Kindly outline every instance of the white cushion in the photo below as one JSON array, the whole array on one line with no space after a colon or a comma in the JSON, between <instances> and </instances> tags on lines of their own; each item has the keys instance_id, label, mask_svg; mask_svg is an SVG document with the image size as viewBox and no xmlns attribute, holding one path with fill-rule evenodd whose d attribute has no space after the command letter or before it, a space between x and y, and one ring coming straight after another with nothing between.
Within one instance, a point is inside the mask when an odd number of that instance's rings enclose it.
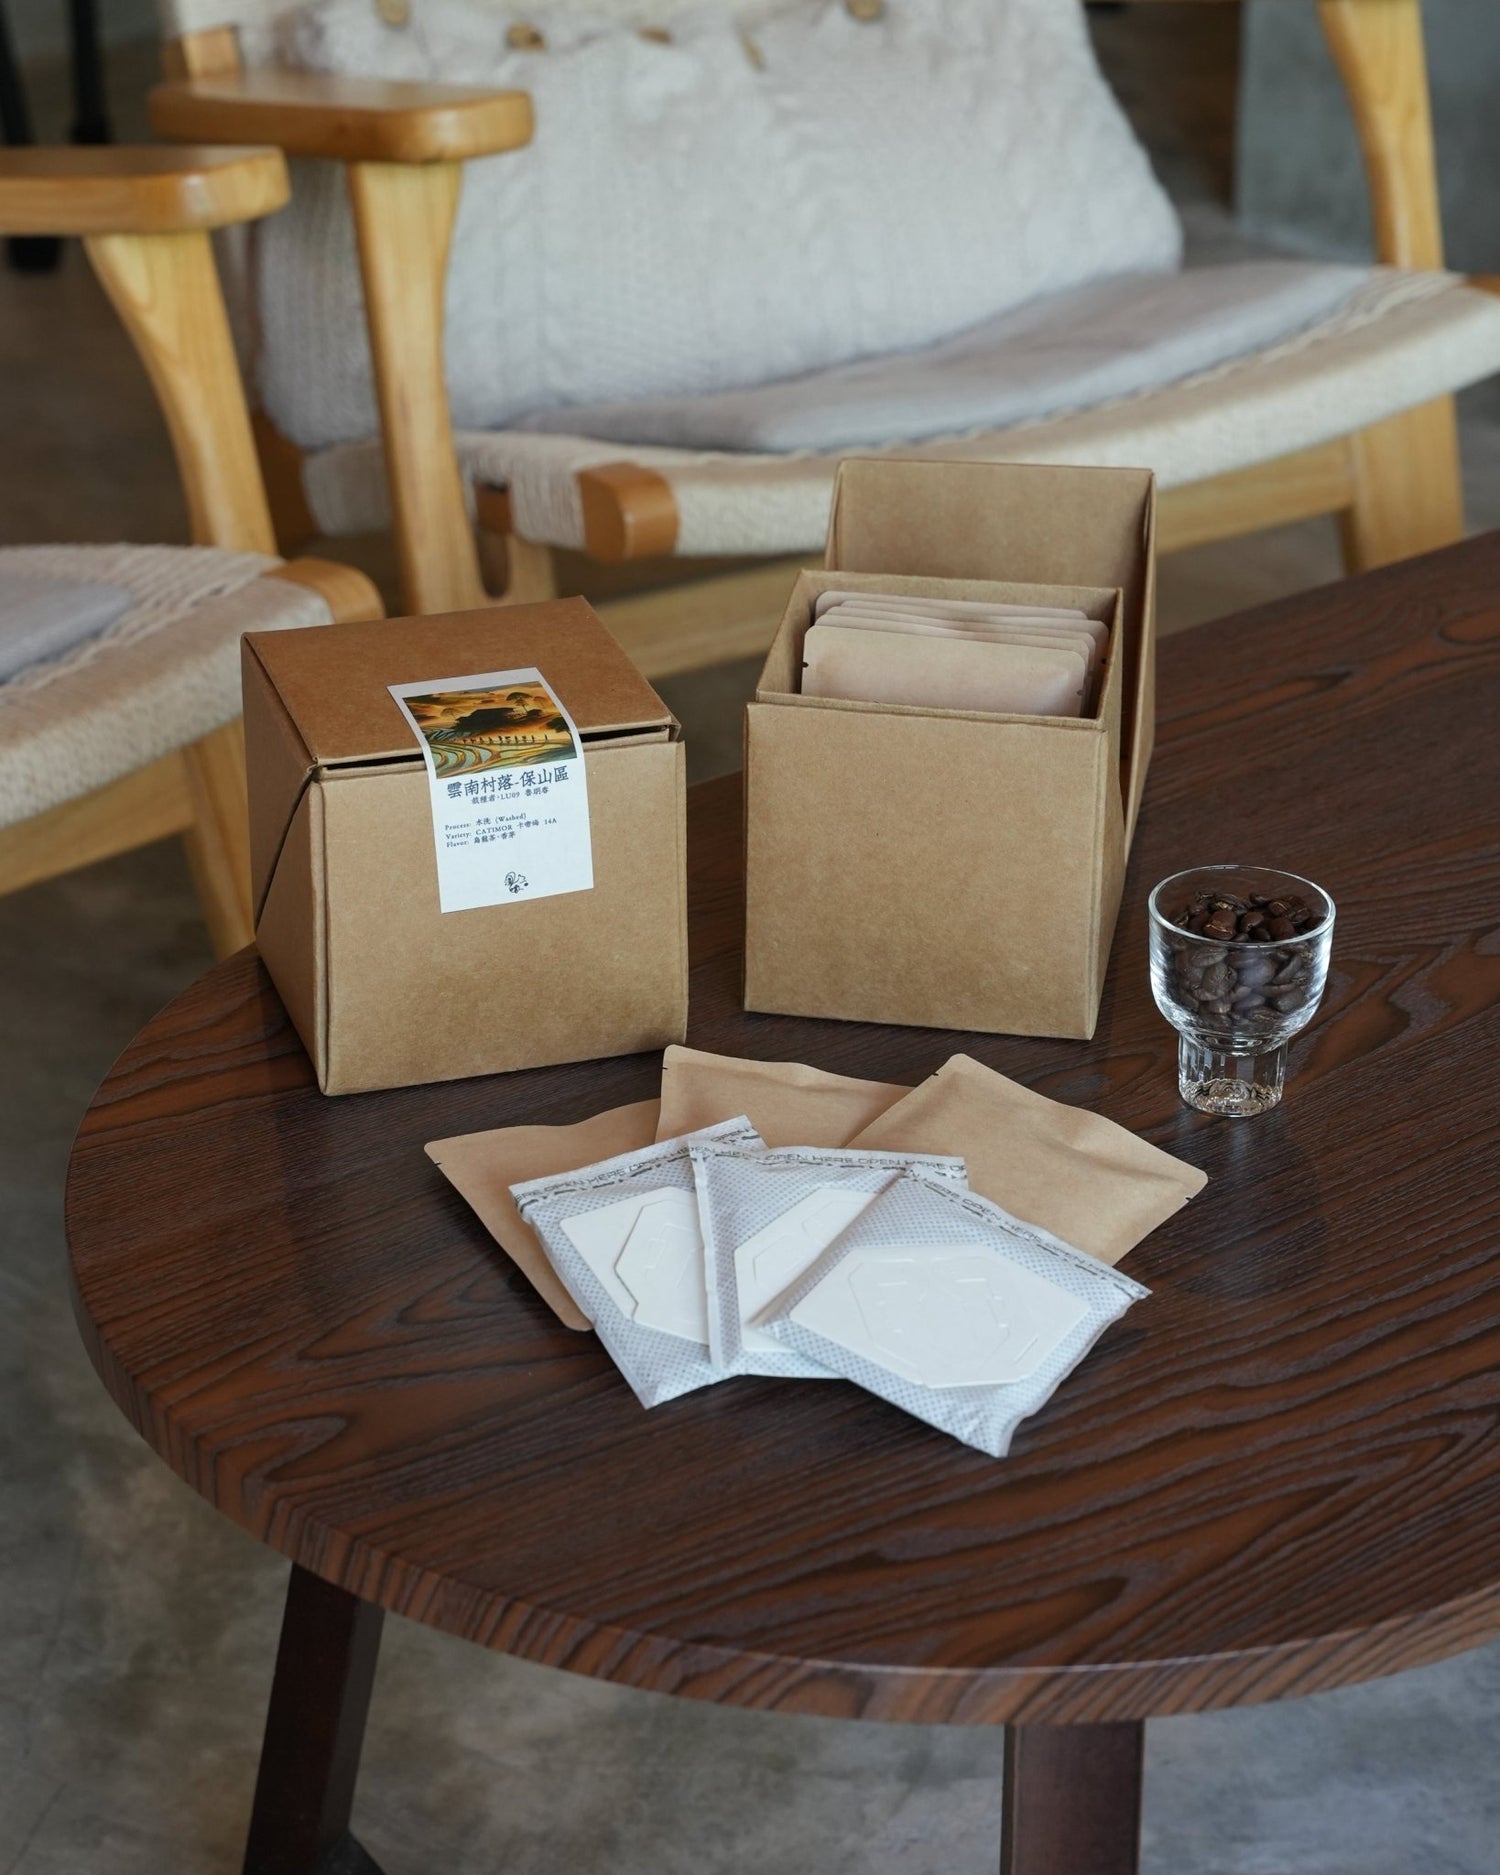
<instances>
[{"instance_id":1,"label":"white cushion","mask_svg":"<svg viewBox=\"0 0 1500 1875\"><path fill-rule=\"evenodd\" d=\"M13 824L125 776L232 720L240 711L240 637L244 631L292 628L329 622L328 604L312 590L285 580L261 577L280 563L268 556L189 547L93 545L0 548L0 588L49 586L107 595L110 609L122 592L127 602L108 624L44 661L32 661L0 689L0 827Z\"/></svg>"},{"instance_id":2,"label":"white cushion","mask_svg":"<svg viewBox=\"0 0 1500 1875\"><path fill-rule=\"evenodd\" d=\"M530 148L467 165L448 282L446 359L456 425L489 429L564 404L709 393L788 377L866 356L928 345L1030 300L1115 274L1175 267L1182 243L1176 217L1096 66L1078 0L892 0L880 23L854 21L840 0L808 0L753 27L754 63L735 21L708 7L677 17L666 46L563 9L495 7L478 0L420 0L407 30L385 28L370 0L325 0L294 18L283 39L286 59L313 70L524 87L535 97L537 135ZM259 229L260 390L270 417L305 448L371 435L377 429L352 231L337 167L300 166L292 206ZM513 52L504 37L513 18L540 26L548 51Z\"/></svg>"},{"instance_id":3,"label":"white cushion","mask_svg":"<svg viewBox=\"0 0 1500 1875\"><path fill-rule=\"evenodd\" d=\"M1139 393L1274 344L1334 313L1370 278L1365 268L1270 260L1100 282L1032 302L931 348L860 361L779 383L720 393L556 409L521 419L516 428L672 447L777 452L883 446L975 429L994 429Z\"/></svg>"}]
</instances>

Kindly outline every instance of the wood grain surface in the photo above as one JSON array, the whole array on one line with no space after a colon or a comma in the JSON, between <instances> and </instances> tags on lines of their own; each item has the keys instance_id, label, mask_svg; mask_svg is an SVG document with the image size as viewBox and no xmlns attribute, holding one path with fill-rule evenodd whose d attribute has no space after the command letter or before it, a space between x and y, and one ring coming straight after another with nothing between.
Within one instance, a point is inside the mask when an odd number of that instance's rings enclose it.
<instances>
[{"instance_id":1,"label":"wood grain surface","mask_svg":"<svg viewBox=\"0 0 1500 1875\"><path fill-rule=\"evenodd\" d=\"M269 215L284 206L291 190L285 162L279 150L263 148L162 148L154 146L14 147L0 152L0 228L7 234L77 235L178 233L190 230L215 229Z\"/></svg>"},{"instance_id":2,"label":"wood grain surface","mask_svg":"<svg viewBox=\"0 0 1500 1875\"><path fill-rule=\"evenodd\" d=\"M272 144L289 155L395 163L450 162L522 148L534 132L531 99L525 92L260 68L164 82L152 88L147 102L152 130L160 137L194 143Z\"/></svg>"},{"instance_id":3,"label":"wood grain surface","mask_svg":"<svg viewBox=\"0 0 1500 1875\"><path fill-rule=\"evenodd\" d=\"M1207 1170L1207 1192L1126 1260L1155 1294L1129 1313L996 1463L848 1386L736 1380L644 1414L596 1341L559 1328L420 1150L430 1138L521 1121L568 1121L657 1091L655 1055L336 1101L317 1095L303 1051L252 955L224 963L167 1007L125 1053L90 1107L72 1160L68 1215L78 1317L97 1371L152 1447L224 1514L312 1571L376 1603L500 1650L617 1681L734 1704L877 1719L1109 1722L1307 1692L1437 1658L1500 1633L1500 765L1500 534L1175 638L1161 648L1159 739L1097 1036L1085 1045L743 1015L739 1010L739 789L733 778L692 793L693 1044L913 1082L961 1047L1054 1097L1098 1109ZM1248 1123L1211 1120L1177 1104L1173 1034L1150 1004L1144 902L1154 880L1187 864L1239 860L1288 867L1328 887L1340 910L1323 1012L1297 1045L1284 1107Z\"/></svg>"}]
</instances>

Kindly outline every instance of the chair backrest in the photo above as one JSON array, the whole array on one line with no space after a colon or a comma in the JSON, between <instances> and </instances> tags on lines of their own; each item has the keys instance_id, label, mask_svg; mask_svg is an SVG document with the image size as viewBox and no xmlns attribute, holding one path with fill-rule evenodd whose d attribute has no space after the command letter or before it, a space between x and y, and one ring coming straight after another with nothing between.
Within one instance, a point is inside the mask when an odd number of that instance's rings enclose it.
<instances>
[{"instance_id":1,"label":"chair backrest","mask_svg":"<svg viewBox=\"0 0 1500 1875\"><path fill-rule=\"evenodd\" d=\"M188 75L205 76L239 64L261 64L269 57L279 19L298 10L302 0L156 0L162 37L168 49L168 66L178 62Z\"/></svg>"},{"instance_id":2,"label":"chair backrest","mask_svg":"<svg viewBox=\"0 0 1500 1875\"><path fill-rule=\"evenodd\" d=\"M1359 134L1372 198L1378 257L1387 264L1423 268L1442 266L1440 215L1420 0L1316 0ZM172 72L202 77L267 62L273 52L278 20L298 10L302 0L157 0ZM647 28L668 23L673 13L703 0L581 0L588 12ZM393 27L400 27L422 0L368 0ZM843 0L855 17L875 19L901 0ZM765 0L711 0L733 11L763 11ZM997 0L974 0L977 5L997 4Z\"/></svg>"},{"instance_id":3,"label":"chair backrest","mask_svg":"<svg viewBox=\"0 0 1500 1875\"><path fill-rule=\"evenodd\" d=\"M306 0L156 0L163 38L169 46L182 48L176 61L188 75L204 76L240 62L251 67L271 58L279 20L299 10ZM580 10L591 16L642 29L665 28L674 13L704 4L704 0L581 0ZM401 28L422 0L368 0L372 8L392 27ZM876 20L886 12L887 0L842 0L855 18ZM742 12L751 17L765 11L765 0L706 0L732 13ZM526 0L518 0L515 11L524 15Z\"/></svg>"}]
</instances>

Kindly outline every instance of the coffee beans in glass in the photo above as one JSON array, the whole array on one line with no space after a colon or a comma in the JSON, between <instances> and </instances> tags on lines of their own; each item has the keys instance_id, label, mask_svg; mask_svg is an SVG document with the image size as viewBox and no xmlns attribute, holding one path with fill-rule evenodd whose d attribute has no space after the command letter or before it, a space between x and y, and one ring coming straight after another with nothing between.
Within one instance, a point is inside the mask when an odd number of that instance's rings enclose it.
<instances>
[{"instance_id":1,"label":"coffee beans in glass","mask_svg":"<svg viewBox=\"0 0 1500 1875\"><path fill-rule=\"evenodd\" d=\"M1179 1033L1179 1088L1183 1101L1198 1110L1234 1117L1254 1115L1275 1107L1283 1092L1287 1043L1311 1020L1325 989L1335 910L1324 890L1297 875L1263 868L1227 865L1196 868L1165 878L1149 896L1149 935L1152 988L1158 1007Z\"/></svg>"}]
</instances>

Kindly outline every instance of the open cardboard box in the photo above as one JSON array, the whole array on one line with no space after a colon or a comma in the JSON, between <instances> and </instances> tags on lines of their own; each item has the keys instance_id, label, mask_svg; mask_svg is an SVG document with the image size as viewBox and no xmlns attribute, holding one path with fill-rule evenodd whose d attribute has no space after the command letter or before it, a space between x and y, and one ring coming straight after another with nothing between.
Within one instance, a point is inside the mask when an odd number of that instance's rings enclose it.
<instances>
[{"instance_id":1,"label":"open cardboard box","mask_svg":"<svg viewBox=\"0 0 1500 1875\"><path fill-rule=\"evenodd\" d=\"M886 459L849 459L838 470L824 571L800 575L746 715L746 1006L749 1010L1084 1039L1093 1032L1154 730L1154 477L1146 470ZM870 704L800 695L802 644L818 593L833 587L1078 607L1111 623L1109 658L1091 715L1074 719Z\"/></svg>"},{"instance_id":2,"label":"open cardboard box","mask_svg":"<svg viewBox=\"0 0 1500 1875\"><path fill-rule=\"evenodd\" d=\"M683 1039L687 1006L684 752L679 725L584 600L493 608L446 616L246 635L242 656L257 945L328 1094L403 1085L646 1050ZM441 914L427 772L414 733L388 692L388 685L535 666L578 727L586 775L594 883L591 889Z\"/></svg>"}]
</instances>

